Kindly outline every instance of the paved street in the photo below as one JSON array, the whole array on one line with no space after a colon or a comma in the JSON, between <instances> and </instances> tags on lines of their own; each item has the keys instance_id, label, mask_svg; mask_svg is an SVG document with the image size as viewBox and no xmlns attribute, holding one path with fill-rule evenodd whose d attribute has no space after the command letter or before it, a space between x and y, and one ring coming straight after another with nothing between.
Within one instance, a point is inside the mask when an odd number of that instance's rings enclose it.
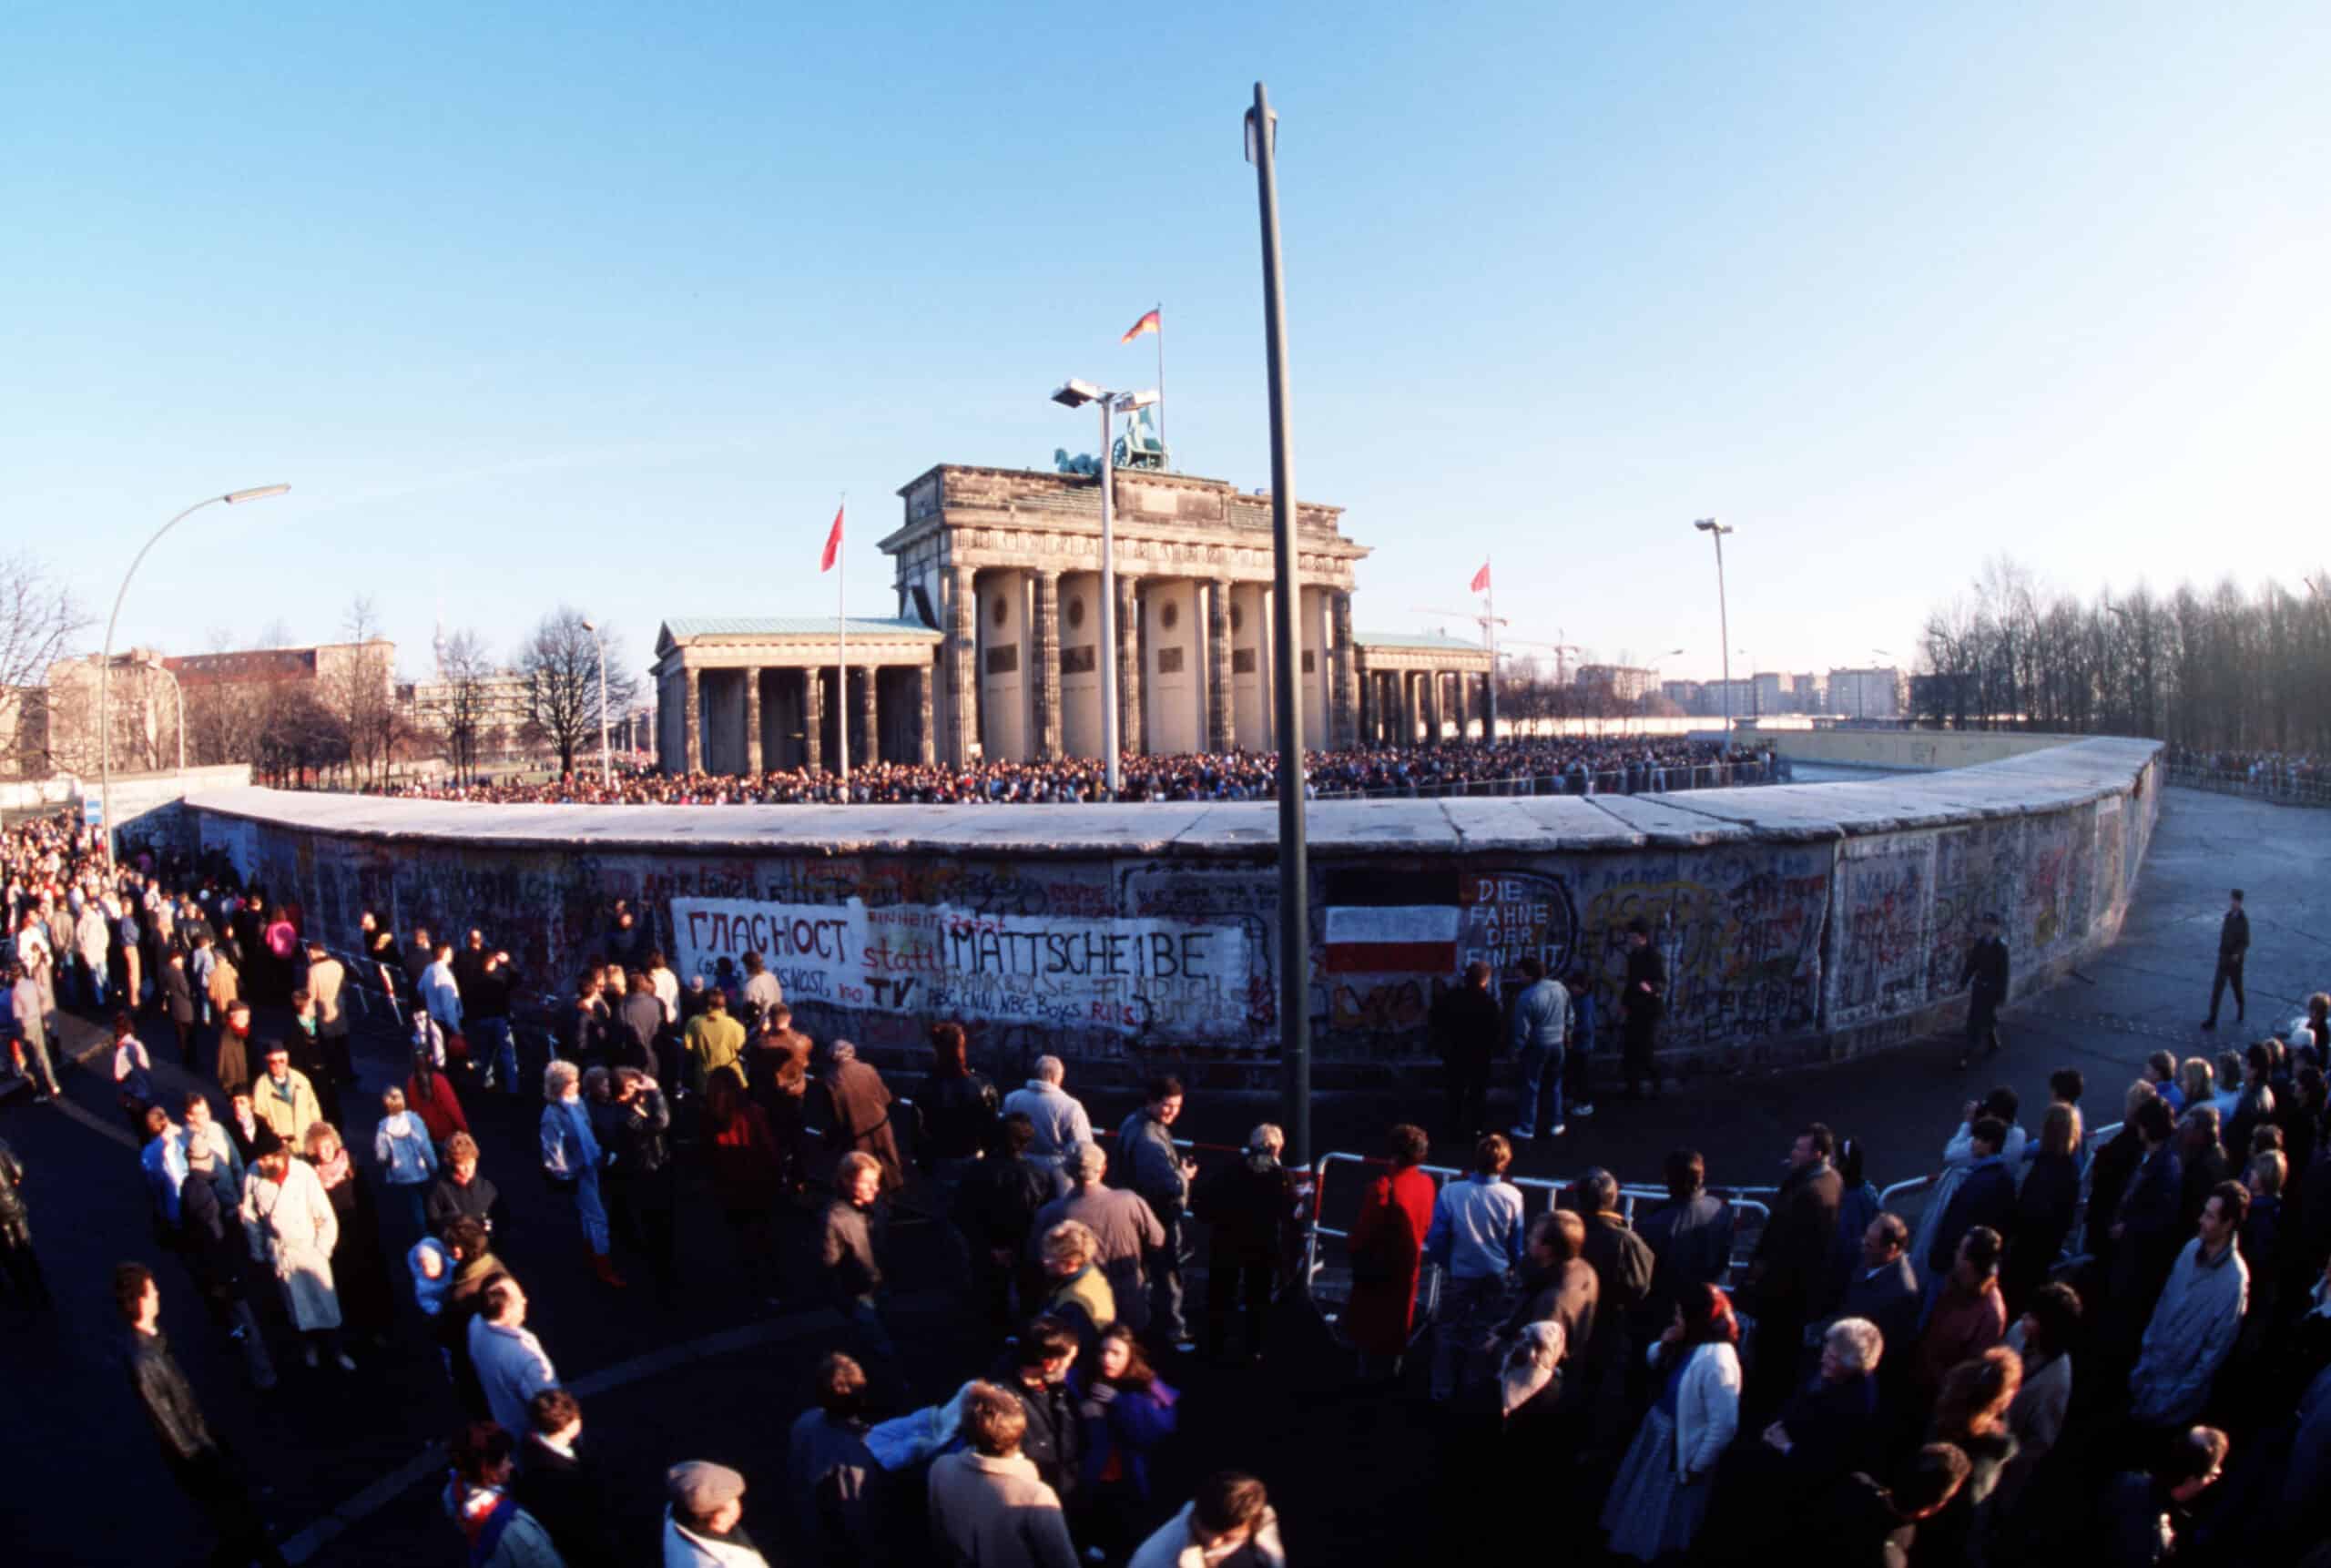
<instances>
[{"instance_id":1,"label":"paved street","mask_svg":"<svg viewBox=\"0 0 2331 1568\"><path fill-rule=\"evenodd\" d=\"M443 1476L430 1451L454 1421L454 1405L412 1310L390 1348L355 1347L356 1374L288 1366L273 1397L254 1396L192 1299L182 1270L150 1241L132 1142L101 1073L72 1073L66 1107L11 1104L0 1129L27 1164L36 1237L60 1305L46 1319L8 1318L1 1349L12 1418L0 1424L0 1532L15 1562L198 1562L192 1515L165 1475L113 1359L120 1332L107 1290L109 1265L134 1257L155 1266L165 1295L164 1324L215 1422L277 1489L269 1504L298 1558L341 1564L455 1562L459 1546L436 1502ZM1563 1176L1599 1162L1631 1181L1655 1181L1661 1154L1678 1144L1704 1149L1715 1182L1770 1183L1794 1126L1816 1116L1870 1144L1870 1175L1882 1184L1929 1169L1968 1095L2001 1081L2040 1104L2049 1069L2069 1063L2089 1074L2091 1121L2116 1119L2121 1088L2152 1049L2210 1054L2247 1038L2236 1030L2199 1033L2225 888L2238 882L2250 892L2254 1025L2285 1016L2330 975L2331 838L2322 814L2171 791L2122 943L2078 974L2006 1014L2007 1057L1967 1075L1953 1071L1956 1040L1931 1041L1841 1067L1685 1084L1654 1105L1605 1104L1557 1145L1529 1147L1522 1173ZM728 1233L697 1186L682 1187L683 1300L667 1315L640 1280L619 1294L593 1282L571 1212L534 1175L535 1097L464 1101L513 1217L502 1252L532 1297L531 1320L565 1379L584 1390L588 1441L613 1479L629 1561L648 1561L662 1467L681 1458L716 1457L749 1476L751 1528L773 1541L784 1436L809 1364L834 1340L832 1319L810 1302L751 1300L735 1277ZM1402 1406L1368 1407L1285 1390L1271 1370L1231 1372L1194 1366L1165 1371L1186 1384L1185 1439L1159 1482L1176 1500L1194 1474L1227 1464L1248 1465L1270 1481L1298 1561L1409 1560L1438 1514L1423 1438ZM952 1268L932 1226L899 1228L896 1326L921 1393L942 1396L972 1368L955 1322ZM1335 1100L1318 1111L1318 1146L1369 1151L1390 1119L1438 1120L1438 1088L1396 1105ZM363 1035L359 1058L367 1089L350 1092L351 1145L368 1151L378 1096L400 1055L391 1036ZM1265 1105L1194 1102L1183 1131L1235 1144ZM789 1278L800 1278L807 1219L787 1226ZM1099 1096L1094 1121L1112 1127L1127 1107L1120 1096ZM257 1033L280 1033L285 1020L262 1012ZM104 1044L86 1021L72 1044ZM159 1064L167 1029L148 1030ZM412 1239L390 1217L392 1245ZM165 1088L188 1082L166 1065Z\"/></svg>"}]
</instances>

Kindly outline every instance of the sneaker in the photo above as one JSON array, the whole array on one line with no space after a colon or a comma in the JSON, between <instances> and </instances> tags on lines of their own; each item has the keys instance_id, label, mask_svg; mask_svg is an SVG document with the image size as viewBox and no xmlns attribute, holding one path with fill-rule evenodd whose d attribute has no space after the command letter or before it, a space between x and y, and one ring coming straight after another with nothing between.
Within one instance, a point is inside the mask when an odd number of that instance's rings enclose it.
<instances>
[{"instance_id":1,"label":"sneaker","mask_svg":"<svg viewBox=\"0 0 2331 1568\"><path fill-rule=\"evenodd\" d=\"M344 1371L352 1372L357 1369L357 1363L343 1350L336 1356L335 1359L340 1368Z\"/></svg>"},{"instance_id":2,"label":"sneaker","mask_svg":"<svg viewBox=\"0 0 2331 1568\"><path fill-rule=\"evenodd\" d=\"M1583 1119L1592 1118L1594 1114L1594 1106L1591 1104L1583 1104L1572 1108L1571 1115Z\"/></svg>"},{"instance_id":3,"label":"sneaker","mask_svg":"<svg viewBox=\"0 0 2331 1568\"><path fill-rule=\"evenodd\" d=\"M1552 1137L1557 1137L1564 1135L1567 1130L1566 1124L1556 1124L1551 1128L1548 1136Z\"/></svg>"},{"instance_id":4,"label":"sneaker","mask_svg":"<svg viewBox=\"0 0 2331 1568\"><path fill-rule=\"evenodd\" d=\"M1508 1135L1514 1140L1522 1141L1532 1141L1537 1135L1532 1130L1518 1125L1510 1128Z\"/></svg>"}]
</instances>

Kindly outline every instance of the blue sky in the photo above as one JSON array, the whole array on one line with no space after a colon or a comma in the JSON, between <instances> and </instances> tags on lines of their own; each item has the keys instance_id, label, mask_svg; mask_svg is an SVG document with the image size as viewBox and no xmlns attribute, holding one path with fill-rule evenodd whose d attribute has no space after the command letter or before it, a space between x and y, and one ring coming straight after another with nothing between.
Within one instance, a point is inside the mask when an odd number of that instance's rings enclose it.
<instances>
[{"instance_id":1,"label":"blue sky","mask_svg":"<svg viewBox=\"0 0 2331 1568\"><path fill-rule=\"evenodd\" d=\"M1267 482L1256 220L1238 117L1259 76L1279 107L1298 491L1349 507L1363 629L1436 626L1490 555L1512 635L1643 656L1683 646L1670 673L1715 672L1713 569L1693 516L1728 519L1734 640L1761 668L1821 668L1909 649L1922 611L2006 550L2063 586L2296 575L2330 559L2322 476L2331 327L2331 8L2311 4L1936 8L1516 5L810 7L567 5L372 7L15 5L1 17L0 481L8 542L38 545L102 614L127 556L163 517L208 492L289 480L290 498L206 515L156 550L123 612L123 640L192 651L218 629L331 637L352 595L375 596L408 674L424 674L435 614L506 649L560 600L618 627L636 665L668 615L819 611L833 600L814 563L837 494L850 494L852 607L884 614L896 488L939 461L1038 467L1092 444L1090 425L1043 401L1064 375L1146 385L1152 355L1116 338L1152 302L1166 303L1168 428L1180 468L1251 487Z\"/></svg>"}]
</instances>

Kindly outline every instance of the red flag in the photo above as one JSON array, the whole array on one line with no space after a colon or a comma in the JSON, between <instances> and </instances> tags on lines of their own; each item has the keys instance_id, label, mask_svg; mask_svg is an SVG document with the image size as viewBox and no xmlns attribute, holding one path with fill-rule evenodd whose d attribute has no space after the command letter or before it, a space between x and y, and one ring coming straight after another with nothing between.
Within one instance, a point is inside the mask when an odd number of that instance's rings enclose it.
<instances>
[{"instance_id":1,"label":"red flag","mask_svg":"<svg viewBox=\"0 0 2331 1568\"><path fill-rule=\"evenodd\" d=\"M1473 577L1471 584L1471 591L1477 594L1487 594L1491 585L1491 567L1487 561Z\"/></svg>"},{"instance_id":2,"label":"red flag","mask_svg":"<svg viewBox=\"0 0 2331 1568\"><path fill-rule=\"evenodd\" d=\"M1121 338L1121 344L1129 343L1138 337L1149 333L1156 333L1162 331L1161 311L1154 309L1137 321Z\"/></svg>"},{"instance_id":3,"label":"red flag","mask_svg":"<svg viewBox=\"0 0 2331 1568\"><path fill-rule=\"evenodd\" d=\"M839 506L822 552L819 569L821 573L831 570L835 565L842 541L845 507Z\"/></svg>"}]
</instances>

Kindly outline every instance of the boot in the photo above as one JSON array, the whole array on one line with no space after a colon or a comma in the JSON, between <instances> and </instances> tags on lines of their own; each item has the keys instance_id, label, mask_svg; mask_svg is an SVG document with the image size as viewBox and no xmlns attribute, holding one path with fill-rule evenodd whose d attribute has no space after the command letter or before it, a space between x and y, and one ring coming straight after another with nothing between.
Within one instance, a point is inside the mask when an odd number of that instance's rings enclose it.
<instances>
[{"instance_id":1,"label":"boot","mask_svg":"<svg viewBox=\"0 0 2331 1568\"><path fill-rule=\"evenodd\" d=\"M627 1283L616 1270L607 1253L594 1253L594 1269L599 1279L610 1287L620 1288L626 1288Z\"/></svg>"}]
</instances>

